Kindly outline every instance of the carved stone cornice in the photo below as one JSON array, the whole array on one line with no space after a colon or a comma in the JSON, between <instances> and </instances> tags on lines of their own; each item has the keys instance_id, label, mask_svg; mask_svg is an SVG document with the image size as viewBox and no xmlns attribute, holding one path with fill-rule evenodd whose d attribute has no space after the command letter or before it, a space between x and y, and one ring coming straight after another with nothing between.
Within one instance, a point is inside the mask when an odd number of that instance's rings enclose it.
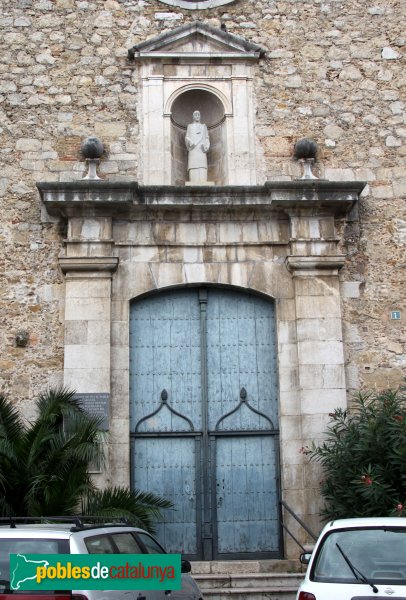
<instances>
[{"instance_id":1,"label":"carved stone cornice","mask_svg":"<svg viewBox=\"0 0 406 600\"><path fill-rule=\"evenodd\" d=\"M74 273L95 272L99 273L103 272L108 275L116 271L119 261L118 257L60 257L59 262L62 272L66 274L67 273L76 272Z\"/></svg>"},{"instance_id":2,"label":"carved stone cornice","mask_svg":"<svg viewBox=\"0 0 406 600\"><path fill-rule=\"evenodd\" d=\"M333 256L288 256L286 259L286 264L289 271L295 276L308 277L312 275L316 275L331 276L338 275L339 270L344 266L345 260L345 255L335 255Z\"/></svg>"},{"instance_id":3,"label":"carved stone cornice","mask_svg":"<svg viewBox=\"0 0 406 600\"><path fill-rule=\"evenodd\" d=\"M321 180L312 180L274 181L256 186L176 186L163 185L157 186L144 186L135 181L125 182L113 182L102 180L80 180L67 182L41 182L36 184L49 215L64 217L91 217L106 216L129 219L134 215L152 208L163 210L182 210L186 208L207 209L214 211L227 208L254 207L263 208L288 215L313 214L328 214L334 216L343 216L354 207L366 183L361 181L337 182Z\"/></svg>"},{"instance_id":4,"label":"carved stone cornice","mask_svg":"<svg viewBox=\"0 0 406 600\"><path fill-rule=\"evenodd\" d=\"M205 59L252 60L257 61L265 55L265 49L239 36L234 35L197 20L165 32L153 38L139 43L128 50L128 56L129 60L167 59L200 60ZM206 2L198 2L194 3L184 2L187 8L198 8L198 3L205 6ZM222 3L217 0L217 5Z\"/></svg>"}]
</instances>

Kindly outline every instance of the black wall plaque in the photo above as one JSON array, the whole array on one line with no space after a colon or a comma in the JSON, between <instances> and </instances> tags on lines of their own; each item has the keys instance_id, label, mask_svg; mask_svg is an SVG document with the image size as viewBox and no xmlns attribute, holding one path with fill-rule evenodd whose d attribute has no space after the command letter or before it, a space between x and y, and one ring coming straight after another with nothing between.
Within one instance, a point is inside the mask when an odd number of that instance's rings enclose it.
<instances>
[{"instance_id":1,"label":"black wall plaque","mask_svg":"<svg viewBox=\"0 0 406 600\"><path fill-rule=\"evenodd\" d=\"M82 408L92 415L103 419L99 429L105 431L109 430L109 415L110 393L76 393L75 397L79 402Z\"/></svg>"}]
</instances>

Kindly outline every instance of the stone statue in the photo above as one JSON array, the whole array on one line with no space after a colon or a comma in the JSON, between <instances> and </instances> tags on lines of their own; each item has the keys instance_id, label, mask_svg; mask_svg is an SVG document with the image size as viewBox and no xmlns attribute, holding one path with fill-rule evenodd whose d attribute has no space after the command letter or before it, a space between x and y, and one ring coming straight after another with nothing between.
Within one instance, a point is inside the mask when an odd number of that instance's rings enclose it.
<instances>
[{"instance_id":1,"label":"stone statue","mask_svg":"<svg viewBox=\"0 0 406 600\"><path fill-rule=\"evenodd\" d=\"M189 181L193 183L203 183L207 182L207 153L210 147L210 143L207 126L200 121L200 112L197 110L193 112L193 122L187 126L185 141L188 152L188 167Z\"/></svg>"}]
</instances>

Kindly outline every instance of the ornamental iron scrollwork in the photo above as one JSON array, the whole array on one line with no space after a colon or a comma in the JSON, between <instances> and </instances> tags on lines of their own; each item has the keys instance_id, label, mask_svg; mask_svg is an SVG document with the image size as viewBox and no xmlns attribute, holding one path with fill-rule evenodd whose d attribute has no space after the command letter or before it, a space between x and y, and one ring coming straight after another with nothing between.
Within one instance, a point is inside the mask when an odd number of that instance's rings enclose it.
<instances>
[{"instance_id":1,"label":"ornamental iron scrollwork","mask_svg":"<svg viewBox=\"0 0 406 600\"><path fill-rule=\"evenodd\" d=\"M247 391L243 386L240 391L240 400L235 408L224 415L218 420L215 427L215 431L220 431L219 427L221 422L223 421L240 410L243 405L245 406L252 412L267 420L269 422L270 426L269 430L264 431L275 431L275 428L273 422L269 416L255 408L248 402L247 397Z\"/></svg>"},{"instance_id":2,"label":"ornamental iron scrollwork","mask_svg":"<svg viewBox=\"0 0 406 600\"><path fill-rule=\"evenodd\" d=\"M168 393L166 389L163 389L161 393L161 399L160 404L156 410L144 417L139 420L136 425L134 430L135 434L138 431L141 424L155 416L165 407L173 414L182 419L188 423L190 428L189 431L194 432L194 427L192 422L189 418L175 410L168 402Z\"/></svg>"}]
</instances>

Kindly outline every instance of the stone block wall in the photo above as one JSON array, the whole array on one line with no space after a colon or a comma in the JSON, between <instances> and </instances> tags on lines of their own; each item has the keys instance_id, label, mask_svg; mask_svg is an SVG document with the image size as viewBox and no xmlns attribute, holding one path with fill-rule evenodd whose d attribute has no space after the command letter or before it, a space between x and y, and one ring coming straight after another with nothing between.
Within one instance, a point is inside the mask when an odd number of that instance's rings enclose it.
<instances>
[{"instance_id":1,"label":"stone block wall","mask_svg":"<svg viewBox=\"0 0 406 600\"><path fill-rule=\"evenodd\" d=\"M327 400L332 408L346 401L356 389L400 385L406 372L406 208L405 38L402 0L308 0L240 0L208 10L195 11L169 6L155 0L0 0L0 389L21 406L28 419L33 415L32 398L44 389L63 382L64 344L75 346L75 337L65 340L65 298L69 298L70 336L82 325L88 327L89 345L99 336L105 364L111 366L117 393L127 385L120 375L117 354L110 355L96 320L88 318L81 303L80 280L65 279L57 259L64 250L64 238L75 238L75 230L66 231L64 221L46 213L36 188L37 181L70 181L82 178L86 167L80 155L80 144L88 135L99 135L107 149L98 172L106 180L141 180L143 162L138 67L127 59L127 50L135 44L198 18L216 28L223 22L229 31L265 48L268 52L253 69L255 151L258 184L271 180L291 180L301 176L300 165L292 159L294 141L307 136L319 142L319 158L315 170L320 177L336 181L367 180L359 207L335 234L327 221L306 220L306 231L296 232L295 255L319 254L314 238L338 236L340 252L347 257L337 285L322 278L295 280L297 302L287 298L279 312L283 325L280 329L280 374L297 378L304 402L308 378L320 380L320 388L336 390ZM132 280L152 278L151 285L172 285L177 271L179 282L199 280L207 271L224 270L224 281L256 287L265 274L259 270L248 275L237 263L271 258L272 250L233 244L260 239L278 239L271 222L261 221L258 232L250 217L246 222L193 224L186 222L136 222L116 226L115 237L123 242L120 257ZM109 294L110 276L93 280L101 307L100 321L112 321L112 341L127 340L125 306L113 301L110 314L102 300ZM286 468L286 483L301 494L304 476L310 488L318 486L314 473L304 471L296 443L290 442L292 458ZM325 425L309 404L300 434L307 438L316 437ZM108 230L94 231L90 222L85 236L95 242L86 246L89 256L104 256L98 238L109 244ZM296 398L284 395L282 378L281 393L292 440L297 429ZM119 433L126 425L122 406L116 405L112 412ZM20 330L30 332L26 348L17 347L15 337ZM328 340L338 340L337 317L341 314L343 351ZM313 317L326 313L325 330L314 328ZM131 248L131 258L125 259L125 240L145 248ZM288 345L294 342L299 351L293 364ZM125 468L117 464L118 480L127 480ZM185 248L161 245L180 238ZM336 368L337 361L345 364L346 382ZM167 280L168 271L160 263L171 262L171 278ZM400 320L391 320L391 310L401 312ZM77 361L76 351L67 360ZM309 358L309 339L313 349Z\"/></svg>"}]
</instances>

